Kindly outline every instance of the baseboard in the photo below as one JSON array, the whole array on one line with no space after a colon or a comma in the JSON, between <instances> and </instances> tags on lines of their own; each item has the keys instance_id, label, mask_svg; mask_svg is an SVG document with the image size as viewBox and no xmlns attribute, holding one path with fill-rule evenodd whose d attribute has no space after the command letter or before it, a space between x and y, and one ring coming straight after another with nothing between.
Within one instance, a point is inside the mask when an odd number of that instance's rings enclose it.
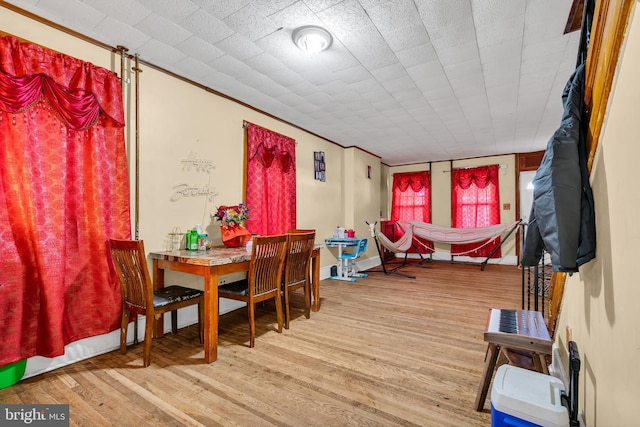
<instances>
[{"instance_id":1,"label":"baseboard","mask_svg":"<svg viewBox=\"0 0 640 427\"><path fill-rule=\"evenodd\" d=\"M371 258L362 259L356 262L356 266L358 271L362 271L379 266L381 264L379 255ZM320 280L328 279L331 275L331 269L332 265L320 268Z\"/></svg>"},{"instance_id":2,"label":"baseboard","mask_svg":"<svg viewBox=\"0 0 640 427\"><path fill-rule=\"evenodd\" d=\"M552 346L552 363L548 367L549 374L559 379L563 382L565 391L569 389L569 379L561 359L557 343L554 342Z\"/></svg>"}]
</instances>

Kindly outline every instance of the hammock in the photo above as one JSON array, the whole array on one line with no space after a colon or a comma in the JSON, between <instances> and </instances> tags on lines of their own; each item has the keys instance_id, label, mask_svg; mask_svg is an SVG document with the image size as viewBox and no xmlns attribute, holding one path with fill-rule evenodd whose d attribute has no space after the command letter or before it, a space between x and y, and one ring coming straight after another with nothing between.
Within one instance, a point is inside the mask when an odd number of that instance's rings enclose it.
<instances>
[{"instance_id":1,"label":"hammock","mask_svg":"<svg viewBox=\"0 0 640 427\"><path fill-rule=\"evenodd\" d=\"M376 240L376 247L381 260L382 270L366 270L369 272L382 272L386 274L395 274L414 279L416 278L415 276L395 271L406 265L413 265L425 268L429 268L431 266L421 265L422 262L427 260L418 252L422 260L418 263L408 263L407 260L409 249L414 245L413 232L412 234L413 227L407 224L407 229L404 233L398 240L394 242L381 232L375 232L375 223L370 223L366 221L370 228L372 237ZM397 265L393 268L388 269L383 255L380 250L380 245L394 253L405 253L404 261L399 265Z\"/></svg>"},{"instance_id":2,"label":"hammock","mask_svg":"<svg viewBox=\"0 0 640 427\"><path fill-rule=\"evenodd\" d=\"M381 232L377 234L380 243L387 249L392 252L397 253L404 253L408 251L411 246L413 242L413 227L409 226L406 231L404 235L394 242Z\"/></svg>"},{"instance_id":3,"label":"hammock","mask_svg":"<svg viewBox=\"0 0 640 427\"><path fill-rule=\"evenodd\" d=\"M482 271L491 257L516 229L521 222L521 219L511 224L501 224L485 227L463 229L440 226L413 220L408 222L404 235L394 242L381 232L374 234L372 224L367 223L372 229L372 236L376 237L380 244L390 251L396 253L405 253L405 262L400 266L409 265L406 263L409 248L416 242L433 253L433 249L416 239L414 239L414 236L433 242L448 244L460 244L479 243L479 246L463 253L451 253L452 256L458 256L475 251L483 247L502 235L508 229L510 230L505 237L500 243L480 265ZM418 251L422 261L427 260L422 257L422 254ZM387 272L383 260L383 272Z\"/></svg>"},{"instance_id":4,"label":"hammock","mask_svg":"<svg viewBox=\"0 0 640 427\"><path fill-rule=\"evenodd\" d=\"M492 226L466 229L440 226L435 225L418 221L409 221L409 227L413 229L413 234L418 237L434 242L448 244L466 244L479 242L479 246L461 253L451 253L451 256L460 256L477 250L487 245L499 237L509 228L509 231L503 240L491 252L484 261L479 264L483 271L489 260L521 223L523 221L519 220L511 224L498 224ZM416 240L420 244L427 249L432 250L421 242Z\"/></svg>"},{"instance_id":5,"label":"hammock","mask_svg":"<svg viewBox=\"0 0 640 427\"><path fill-rule=\"evenodd\" d=\"M521 222L518 221L512 224L499 224L487 227L473 228L453 228L435 225L418 221L408 221L413 228L413 234L424 239L439 243L450 244L465 244L478 242L482 242L488 239L494 239L502 235L509 228L513 229Z\"/></svg>"}]
</instances>

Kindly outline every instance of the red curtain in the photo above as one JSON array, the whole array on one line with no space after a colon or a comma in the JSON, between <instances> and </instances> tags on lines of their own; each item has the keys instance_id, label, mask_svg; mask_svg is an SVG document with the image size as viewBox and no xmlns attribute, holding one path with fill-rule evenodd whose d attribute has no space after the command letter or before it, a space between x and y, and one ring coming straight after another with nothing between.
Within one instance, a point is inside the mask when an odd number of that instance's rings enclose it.
<instances>
[{"instance_id":1,"label":"red curtain","mask_svg":"<svg viewBox=\"0 0 640 427\"><path fill-rule=\"evenodd\" d=\"M295 228L296 220L296 182L295 141L296 140L250 123L247 126L247 171L246 204L249 210L249 218L246 223L247 228L252 234L269 235L286 233L289 228Z\"/></svg>"},{"instance_id":2,"label":"red curtain","mask_svg":"<svg viewBox=\"0 0 640 427\"><path fill-rule=\"evenodd\" d=\"M0 37L0 199L0 320L4 341L0 349L0 365L37 355L51 357L63 354L65 345L76 340L112 331L119 327L121 300L119 284L113 281L110 274L106 241L108 237L130 238L129 195L121 91L118 78L110 71L11 37Z\"/></svg>"},{"instance_id":3,"label":"red curtain","mask_svg":"<svg viewBox=\"0 0 640 427\"><path fill-rule=\"evenodd\" d=\"M417 172L395 173L393 177L391 214L391 221L398 221L402 223L412 220L431 223L430 171L419 171ZM421 253L426 253L430 251L427 248L433 249L433 243L429 241L415 237L415 239L423 243L415 245ZM399 238L405 233L395 225L395 232L394 241ZM413 247L409 252L416 252ZM390 238L393 236L386 236Z\"/></svg>"},{"instance_id":4,"label":"red curtain","mask_svg":"<svg viewBox=\"0 0 640 427\"><path fill-rule=\"evenodd\" d=\"M500 218L498 177L499 165L484 166L462 169L453 169L452 174L452 228L476 228L499 224ZM451 253L475 257L486 257L501 243L499 238L477 250L472 250L484 244L484 242L462 245L452 245ZM493 254L494 258L502 257L499 249Z\"/></svg>"}]
</instances>

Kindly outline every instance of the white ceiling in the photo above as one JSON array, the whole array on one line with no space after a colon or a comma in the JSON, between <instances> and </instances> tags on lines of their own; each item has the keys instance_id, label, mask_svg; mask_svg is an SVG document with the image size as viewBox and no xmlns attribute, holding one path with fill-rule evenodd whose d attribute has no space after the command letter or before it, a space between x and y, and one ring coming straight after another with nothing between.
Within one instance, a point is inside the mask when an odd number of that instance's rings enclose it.
<instances>
[{"instance_id":1,"label":"white ceiling","mask_svg":"<svg viewBox=\"0 0 640 427\"><path fill-rule=\"evenodd\" d=\"M142 60L185 77L346 147L354 145L380 157L385 164L394 165L541 150L558 126L562 112L561 91L575 67L580 32L563 35L572 0L126 0L6 0L19 7L112 46L123 45ZM308 24L321 25L335 37L329 50L313 56L306 55L291 42L293 29Z\"/></svg>"}]
</instances>

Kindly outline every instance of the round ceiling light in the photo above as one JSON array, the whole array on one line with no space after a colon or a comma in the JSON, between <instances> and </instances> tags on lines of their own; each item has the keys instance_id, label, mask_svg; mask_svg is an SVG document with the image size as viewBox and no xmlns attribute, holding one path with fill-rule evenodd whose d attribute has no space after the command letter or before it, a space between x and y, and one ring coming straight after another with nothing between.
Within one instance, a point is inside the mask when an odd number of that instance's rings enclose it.
<instances>
[{"instance_id":1,"label":"round ceiling light","mask_svg":"<svg viewBox=\"0 0 640 427\"><path fill-rule=\"evenodd\" d=\"M310 25L297 28L292 34L292 38L295 44L304 52L312 54L321 52L329 48L332 42L332 36L328 31L321 27Z\"/></svg>"}]
</instances>

